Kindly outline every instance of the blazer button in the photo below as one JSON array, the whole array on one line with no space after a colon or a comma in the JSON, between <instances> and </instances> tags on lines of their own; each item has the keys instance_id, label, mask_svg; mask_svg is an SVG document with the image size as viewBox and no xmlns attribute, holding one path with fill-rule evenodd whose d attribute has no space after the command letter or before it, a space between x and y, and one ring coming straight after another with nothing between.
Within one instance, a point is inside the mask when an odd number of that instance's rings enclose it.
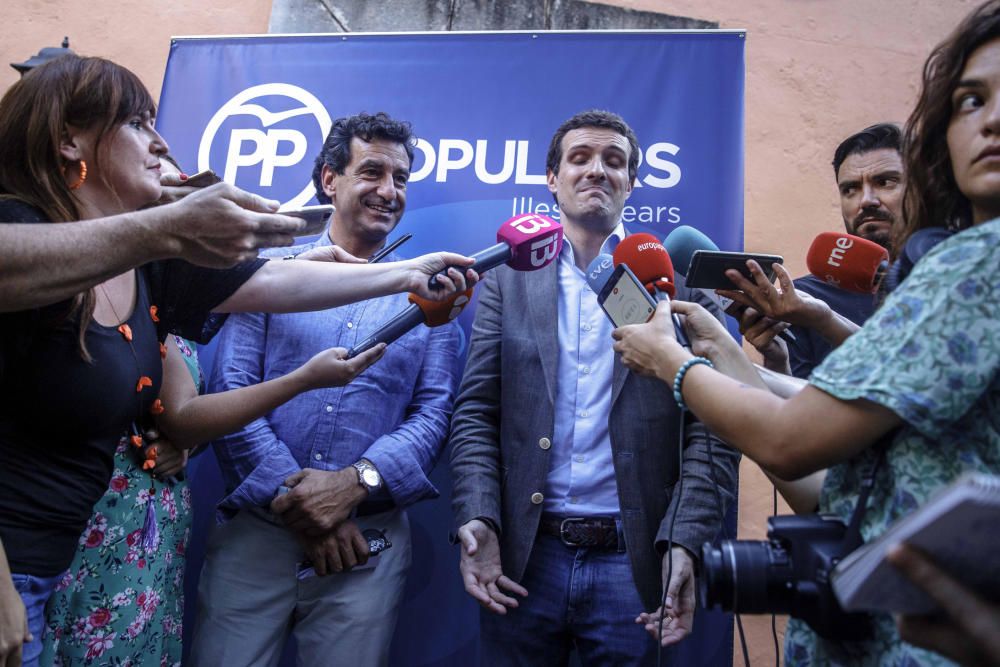
<instances>
[{"instance_id":1,"label":"blazer button","mask_svg":"<svg viewBox=\"0 0 1000 667\"><path fill-rule=\"evenodd\" d=\"M538 505L542 503L544 499L543 493L536 492L531 495L531 502L536 505Z\"/></svg>"},{"instance_id":2,"label":"blazer button","mask_svg":"<svg viewBox=\"0 0 1000 667\"><path fill-rule=\"evenodd\" d=\"M546 437L542 437L538 442L539 447L543 450L547 450L551 448L551 443L550 439Z\"/></svg>"}]
</instances>

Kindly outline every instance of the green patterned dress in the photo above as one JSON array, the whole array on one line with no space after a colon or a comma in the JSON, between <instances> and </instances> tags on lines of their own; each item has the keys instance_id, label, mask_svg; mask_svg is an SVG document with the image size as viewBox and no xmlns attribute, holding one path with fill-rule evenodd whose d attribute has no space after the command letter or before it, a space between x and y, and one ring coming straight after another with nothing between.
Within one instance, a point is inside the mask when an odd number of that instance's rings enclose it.
<instances>
[{"instance_id":1,"label":"green patterned dress","mask_svg":"<svg viewBox=\"0 0 1000 667\"><path fill-rule=\"evenodd\" d=\"M176 483L154 479L137 465L126 438L121 439L115 455L115 469L107 491L97 504L81 538L73 562L46 606L46 621L40 665L110 665L118 667L145 665L181 665L184 563L191 523L191 496L186 480ZM196 349L183 339L173 336L197 384L201 384ZM143 547L142 535L149 502L154 504L159 539Z\"/></svg>"},{"instance_id":2,"label":"green patterned dress","mask_svg":"<svg viewBox=\"0 0 1000 667\"><path fill-rule=\"evenodd\" d=\"M906 422L888 448L886 461L879 471L862 525L863 538L867 542L884 533L889 525L924 504L930 496L967 470L1000 474L1000 235L1000 219L960 232L934 248L861 330L831 354L810 378L810 383L841 400L864 398L888 407ZM832 642L817 637L803 622L791 620L786 635L786 664L790 666L821 665L868 665L880 667L906 667L951 665L945 658L902 642L890 615L877 615L874 640L862 642ZM851 460L830 469L821 493L820 510L847 519L855 508L861 481L876 455L869 449Z\"/></svg>"}]
</instances>

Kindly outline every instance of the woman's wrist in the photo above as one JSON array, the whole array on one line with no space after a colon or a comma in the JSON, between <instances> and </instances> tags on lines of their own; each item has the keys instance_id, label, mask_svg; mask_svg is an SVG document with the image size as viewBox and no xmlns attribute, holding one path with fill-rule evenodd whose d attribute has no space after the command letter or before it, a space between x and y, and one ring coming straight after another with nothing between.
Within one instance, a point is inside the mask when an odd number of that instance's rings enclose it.
<instances>
[{"instance_id":1,"label":"woman's wrist","mask_svg":"<svg viewBox=\"0 0 1000 667\"><path fill-rule=\"evenodd\" d=\"M715 368L721 372L726 373L727 369L731 369L748 363L746 355L740 347L730 338L731 345L718 345L714 343L706 347L702 352L702 356L710 360Z\"/></svg>"},{"instance_id":2,"label":"woman's wrist","mask_svg":"<svg viewBox=\"0 0 1000 667\"><path fill-rule=\"evenodd\" d=\"M683 347L675 339L663 346L657 356L656 369L656 377L669 385L671 385L679 368L689 359L694 356L689 350Z\"/></svg>"},{"instance_id":3,"label":"woman's wrist","mask_svg":"<svg viewBox=\"0 0 1000 667\"><path fill-rule=\"evenodd\" d=\"M285 388L285 392L290 396L295 396L303 392L321 388L321 384L311 369L312 359L301 366L283 376L279 379Z\"/></svg>"}]
</instances>

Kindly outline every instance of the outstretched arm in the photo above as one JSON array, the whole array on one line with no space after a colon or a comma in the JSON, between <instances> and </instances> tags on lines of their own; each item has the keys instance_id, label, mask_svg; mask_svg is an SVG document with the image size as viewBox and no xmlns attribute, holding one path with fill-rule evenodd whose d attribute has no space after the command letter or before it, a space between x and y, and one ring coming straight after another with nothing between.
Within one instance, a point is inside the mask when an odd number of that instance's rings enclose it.
<instances>
[{"instance_id":1,"label":"outstretched arm","mask_svg":"<svg viewBox=\"0 0 1000 667\"><path fill-rule=\"evenodd\" d=\"M285 376L219 393L198 396L180 352L175 345L167 345L167 354L164 364L164 379L161 395L164 411L157 420L175 446L187 449L238 430L255 419L263 416L300 393L317 388L347 384L384 354L385 345L381 344L350 360L344 359L347 351L342 348L331 348L316 355L303 365Z\"/></svg>"},{"instance_id":2,"label":"outstretched arm","mask_svg":"<svg viewBox=\"0 0 1000 667\"><path fill-rule=\"evenodd\" d=\"M473 259L452 253L440 252L398 262L371 264L294 260L268 262L257 271L226 300L214 308L214 312L266 312L275 313L319 310L400 292L412 292L432 300L442 300L475 284L479 276L472 270L459 271L455 266L466 267L473 263ZM440 288L432 291L428 286L429 279L437 274Z\"/></svg>"},{"instance_id":3,"label":"outstretched arm","mask_svg":"<svg viewBox=\"0 0 1000 667\"><path fill-rule=\"evenodd\" d=\"M796 479L846 460L873 444L883 435L901 423L900 417L887 408L864 399L842 401L810 385L787 400L698 364L688 370L682 386L683 397L689 407L709 429L725 442L751 457L765 469L783 479ZM662 302L650 323L615 329L615 349L629 368L672 384L678 368L693 355L678 344L674 337L669 303ZM802 433L810 433L810 438L803 438Z\"/></svg>"},{"instance_id":4,"label":"outstretched arm","mask_svg":"<svg viewBox=\"0 0 1000 667\"><path fill-rule=\"evenodd\" d=\"M67 299L114 276L151 261L175 257L206 267L225 268L256 256L258 247L291 245L303 222L294 218L274 214L278 204L224 184L219 184L192 194L175 203L111 217L63 223L0 224L0 313L40 307Z\"/></svg>"}]
</instances>

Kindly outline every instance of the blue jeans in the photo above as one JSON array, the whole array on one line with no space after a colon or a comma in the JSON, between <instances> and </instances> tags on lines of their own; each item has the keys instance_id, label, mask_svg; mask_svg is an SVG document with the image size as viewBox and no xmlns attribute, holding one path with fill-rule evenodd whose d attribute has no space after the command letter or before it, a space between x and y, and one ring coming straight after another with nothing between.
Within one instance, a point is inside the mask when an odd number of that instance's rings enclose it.
<instances>
[{"instance_id":1,"label":"blue jeans","mask_svg":"<svg viewBox=\"0 0 1000 667\"><path fill-rule=\"evenodd\" d=\"M519 607L501 616L485 610L481 611L481 657L483 666L543 665L548 666L567 665L572 647L576 648L582 665L656 665L657 644L635 620L644 607L634 583L628 553L565 546L558 538L542 535L537 538L521 583L530 593L524 598L518 597Z\"/></svg>"},{"instance_id":2,"label":"blue jeans","mask_svg":"<svg viewBox=\"0 0 1000 667\"><path fill-rule=\"evenodd\" d=\"M11 577L15 587L25 606L29 630L33 636L33 641L23 646L22 653L23 667L37 667L42 648L42 635L44 627L45 613L45 606L56 586L62 578L62 574L46 578L12 573Z\"/></svg>"}]
</instances>

